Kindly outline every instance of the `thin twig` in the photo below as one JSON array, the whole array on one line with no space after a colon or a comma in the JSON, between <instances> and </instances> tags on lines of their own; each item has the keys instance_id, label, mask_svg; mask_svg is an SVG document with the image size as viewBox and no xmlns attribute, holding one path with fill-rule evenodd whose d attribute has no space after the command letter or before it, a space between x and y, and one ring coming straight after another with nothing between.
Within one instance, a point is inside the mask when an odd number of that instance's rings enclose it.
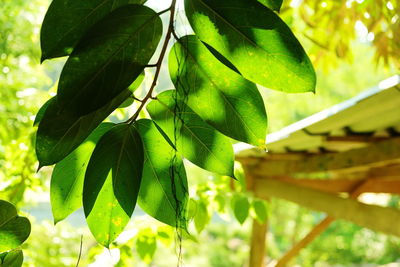
<instances>
[{"instance_id":1,"label":"thin twig","mask_svg":"<svg viewBox=\"0 0 400 267\"><path fill-rule=\"evenodd\" d=\"M135 113L128 122L131 124L135 121L148 100L152 98L152 93L156 87L158 78L160 73L163 60L173 31L174 23L176 0L172 0L170 8L166 9L166 11L170 11L170 16L168 29L160 55L160 56L156 64L156 69L153 81L150 88L148 92L142 101L141 105L139 107ZM164 13L163 10L162 13Z\"/></svg>"},{"instance_id":2,"label":"thin twig","mask_svg":"<svg viewBox=\"0 0 400 267\"><path fill-rule=\"evenodd\" d=\"M78 258L76 265L76 267L80 266L79 265L80 259L81 259L82 251L83 239L83 235L81 235L80 246L80 248Z\"/></svg>"}]
</instances>

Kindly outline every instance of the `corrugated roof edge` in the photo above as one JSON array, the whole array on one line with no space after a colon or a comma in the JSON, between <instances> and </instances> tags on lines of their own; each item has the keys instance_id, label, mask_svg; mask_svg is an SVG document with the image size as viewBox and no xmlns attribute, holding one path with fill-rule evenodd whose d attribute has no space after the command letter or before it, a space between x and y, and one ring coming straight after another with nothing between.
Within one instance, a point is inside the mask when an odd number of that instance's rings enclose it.
<instances>
[{"instance_id":1,"label":"corrugated roof edge","mask_svg":"<svg viewBox=\"0 0 400 267\"><path fill-rule=\"evenodd\" d=\"M310 116L281 129L278 131L267 135L266 142L268 144L289 137L293 133L325 119L354 105L361 101L366 99L380 92L398 85L400 84L400 75L395 75L391 77L382 81L376 86L372 88L366 90L362 92L358 95L345 101ZM234 150L235 154L242 154L247 150L253 150L254 146L248 144L242 143L234 144ZM251 154L258 154L256 150L248 153ZM258 153L262 153L261 151Z\"/></svg>"}]
</instances>

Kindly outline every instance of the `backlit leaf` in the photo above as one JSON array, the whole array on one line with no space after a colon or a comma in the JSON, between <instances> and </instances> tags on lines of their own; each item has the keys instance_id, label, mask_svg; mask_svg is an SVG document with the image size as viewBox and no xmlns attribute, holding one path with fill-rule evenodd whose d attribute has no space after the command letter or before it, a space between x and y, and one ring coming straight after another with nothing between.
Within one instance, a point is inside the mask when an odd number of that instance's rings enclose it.
<instances>
[{"instance_id":1,"label":"backlit leaf","mask_svg":"<svg viewBox=\"0 0 400 267\"><path fill-rule=\"evenodd\" d=\"M87 114L101 107L129 86L142 72L157 48L162 32L162 23L158 14L150 8L139 5L127 5L113 11L93 26L78 43L68 59L61 73L58 89L58 101L62 110L66 110L81 115Z\"/></svg>"},{"instance_id":2,"label":"backlit leaf","mask_svg":"<svg viewBox=\"0 0 400 267\"><path fill-rule=\"evenodd\" d=\"M202 119L180 100L175 101L176 90L169 90L157 95L157 100L152 101L148 104L147 109L151 116L157 123L167 134L171 140L175 140L178 151L182 153L184 157L200 167L212 172L233 177L233 169L234 155L232 145L229 139L217 131L212 127L203 121Z\"/></svg>"},{"instance_id":3,"label":"backlit leaf","mask_svg":"<svg viewBox=\"0 0 400 267\"><path fill-rule=\"evenodd\" d=\"M140 258L147 264L150 264L152 260L155 253L157 247L156 236L151 229L147 228L142 230L138 233L138 237L136 241L136 249L138 253Z\"/></svg>"},{"instance_id":4,"label":"backlit leaf","mask_svg":"<svg viewBox=\"0 0 400 267\"><path fill-rule=\"evenodd\" d=\"M0 199L0 252L17 248L19 246L27 239L29 235L31 230L31 226L29 221L27 218L18 216L16 208L10 203Z\"/></svg>"},{"instance_id":5,"label":"backlit leaf","mask_svg":"<svg viewBox=\"0 0 400 267\"><path fill-rule=\"evenodd\" d=\"M257 219L259 223L263 223L266 221L267 217L267 206L264 200L254 200L252 203L252 207L254 211L255 215L256 220Z\"/></svg>"},{"instance_id":6,"label":"backlit leaf","mask_svg":"<svg viewBox=\"0 0 400 267\"><path fill-rule=\"evenodd\" d=\"M196 210L194 218L194 222L196 230L199 234L202 231L209 222L211 218L208 212L207 207L203 201L197 201L196 204Z\"/></svg>"},{"instance_id":7,"label":"backlit leaf","mask_svg":"<svg viewBox=\"0 0 400 267\"><path fill-rule=\"evenodd\" d=\"M172 80L179 94L183 95L187 95L187 105L204 120L222 133L237 140L258 146L265 144L265 139L267 124L267 118L264 105L263 100L256 86L242 77L234 71L227 67L216 59L197 37L192 35L182 37L172 48L169 58L169 68Z\"/></svg>"},{"instance_id":8,"label":"backlit leaf","mask_svg":"<svg viewBox=\"0 0 400 267\"><path fill-rule=\"evenodd\" d=\"M247 197L243 196L238 196L236 194L232 200L232 204L234 215L237 220L240 224L243 224L249 214L249 211L250 205Z\"/></svg>"},{"instance_id":9,"label":"backlit leaf","mask_svg":"<svg viewBox=\"0 0 400 267\"><path fill-rule=\"evenodd\" d=\"M123 5L130 4L141 4L145 2L145 0L91 0L87 1L65 0L53 0L45 16L41 30L41 39L42 61L49 58L59 57L69 55L78 41L85 32L98 21L113 10Z\"/></svg>"},{"instance_id":10,"label":"backlit leaf","mask_svg":"<svg viewBox=\"0 0 400 267\"><path fill-rule=\"evenodd\" d=\"M189 21L197 36L215 49L232 63L245 78L268 88L291 93L314 91L316 80L314 69L309 59L301 45L286 24L271 10L257 1L239 0L185 0L185 10ZM279 4L278 1L269 0L268 4Z\"/></svg>"},{"instance_id":11,"label":"backlit leaf","mask_svg":"<svg viewBox=\"0 0 400 267\"><path fill-rule=\"evenodd\" d=\"M61 112L56 101L52 102L47 108L39 125L36 140L36 154L41 166L51 165L58 162L64 158L83 142L98 125L106 118L126 99L132 94L129 90L125 90L119 95L102 108L84 116L79 116L66 112Z\"/></svg>"},{"instance_id":12,"label":"backlit leaf","mask_svg":"<svg viewBox=\"0 0 400 267\"><path fill-rule=\"evenodd\" d=\"M138 203L144 211L156 219L172 226L176 226L186 228L186 209L188 198L188 187L186 173L181 158L160 133L154 123L151 120L143 119L138 121L134 124L141 136L144 148L144 159L143 176L139 194ZM177 219L179 219L179 224L177 225Z\"/></svg>"},{"instance_id":13,"label":"backlit leaf","mask_svg":"<svg viewBox=\"0 0 400 267\"><path fill-rule=\"evenodd\" d=\"M88 162L96 144L103 134L113 127L114 124L110 123L103 123L98 126L81 145L65 158L61 161L57 163L52 173L50 189L50 196L53 216L56 223L64 219L74 211L82 206L82 195L85 173Z\"/></svg>"},{"instance_id":14,"label":"backlit leaf","mask_svg":"<svg viewBox=\"0 0 400 267\"><path fill-rule=\"evenodd\" d=\"M86 220L91 231L96 240L105 247L109 247L110 243L122 232L129 220L135 207L141 181L144 155L142 142L138 132L133 126L126 124L121 124L114 127L100 138L96 146L90 159L85 176L83 194L83 203Z\"/></svg>"}]
</instances>

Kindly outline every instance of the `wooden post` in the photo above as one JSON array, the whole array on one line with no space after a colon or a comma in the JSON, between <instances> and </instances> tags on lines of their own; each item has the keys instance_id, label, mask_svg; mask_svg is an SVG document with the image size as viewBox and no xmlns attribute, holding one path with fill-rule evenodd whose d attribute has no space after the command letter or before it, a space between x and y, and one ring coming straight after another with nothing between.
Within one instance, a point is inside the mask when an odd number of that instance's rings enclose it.
<instances>
[{"instance_id":1,"label":"wooden post","mask_svg":"<svg viewBox=\"0 0 400 267\"><path fill-rule=\"evenodd\" d=\"M256 220L254 219L253 221L251 239L250 252L249 267L264 267L264 261L266 245L266 237L268 225L267 222L261 224Z\"/></svg>"}]
</instances>

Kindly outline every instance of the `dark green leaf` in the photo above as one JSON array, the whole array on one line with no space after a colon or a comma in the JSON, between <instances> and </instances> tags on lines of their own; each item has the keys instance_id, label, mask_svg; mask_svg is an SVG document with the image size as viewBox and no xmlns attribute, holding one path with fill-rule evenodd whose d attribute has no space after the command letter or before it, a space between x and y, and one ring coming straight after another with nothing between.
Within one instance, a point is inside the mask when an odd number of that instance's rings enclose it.
<instances>
[{"instance_id":1,"label":"dark green leaf","mask_svg":"<svg viewBox=\"0 0 400 267\"><path fill-rule=\"evenodd\" d=\"M144 119L136 122L135 125L142 139L144 147L144 163L142 183L140 188L138 202L141 208L147 213L156 219L172 226L176 226L186 228L186 209L188 198L188 188L186 174L182 161L177 153L169 144L161 134L155 125L151 120ZM179 224L177 225L177 219L179 219Z\"/></svg>"},{"instance_id":2,"label":"dark green leaf","mask_svg":"<svg viewBox=\"0 0 400 267\"><path fill-rule=\"evenodd\" d=\"M110 123L103 123L98 126L81 145L64 159L58 163L56 165L52 173L50 189L50 196L53 215L55 223L56 223L64 219L78 208L82 206L82 195L85 173L88 162L96 144L103 134L113 127L114 124Z\"/></svg>"},{"instance_id":3,"label":"dark green leaf","mask_svg":"<svg viewBox=\"0 0 400 267\"><path fill-rule=\"evenodd\" d=\"M132 94L129 90L125 90L119 95L102 108L87 115L83 116L79 116L66 112L61 112L57 104L57 100L52 102L47 109L39 125L36 140L36 153L41 167L42 166L51 165L58 162L64 158L83 142L98 125L110 114L126 99Z\"/></svg>"},{"instance_id":4,"label":"dark green leaf","mask_svg":"<svg viewBox=\"0 0 400 267\"><path fill-rule=\"evenodd\" d=\"M246 196L238 196L236 194L232 200L232 203L234 215L237 220L240 224L243 224L249 214L249 210L250 206L248 199Z\"/></svg>"},{"instance_id":5,"label":"dark green leaf","mask_svg":"<svg viewBox=\"0 0 400 267\"><path fill-rule=\"evenodd\" d=\"M205 123L202 119L180 100L176 100L176 90L170 90L162 93L157 96L157 101L152 101L148 104L147 109L151 116L167 134L171 140L176 140L177 149L182 153L184 157L200 167L219 174L233 177L233 171L234 155L232 145L229 139L218 132L212 127Z\"/></svg>"},{"instance_id":6,"label":"dark green leaf","mask_svg":"<svg viewBox=\"0 0 400 267\"><path fill-rule=\"evenodd\" d=\"M12 204L7 202L3 200L0 200L0 252L17 248L19 246L27 239L29 235L31 230L31 226L29 221L27 218L18 216L16 208Z\"/></svg>"},{"instance_id":7,"label":"dark green leaf","mask_svg":"<svg viewBox=\"0 0 400 267\"><path fill-rule=\"evenodd\" d=\"M257 0L266 6L267 7L275 11L277 11L279 12L282 5L283 0Z\"/></svg>"},{"instance_id":8,"label":"dark green leaf","mask_svg":"<svg viewBox=\"0 0 400 267\"><path fill-rule=\"evenodd\" d=\"M169 66L171 77L178 91L182 96L187 95L187 105L204 120L222 133L237 140L259 146L264 144L267 126L267 118L264 105L263 100L256 86L243 78L238 74L217 60L205 46L194 36L184 36L175 44L171 51L169 58Z\"/></svg>"},{"instance_id":9,"label":"dark green leaf","mask_svg":"<svg viewBox=\"0 0 400 267\"><path fill-rule=\"evenodd\" d=\"M42 60L69 55L83 34L98 21L113 10L123 5L130 4L143 4L146 0L93 0L87 1L65 0L53 0L45 16L41 30L41 38Z\"/></svg>"},{"instance_id":10,"label":"dark green leaf","mask_svg":"<svg viewBox=\"0 0 400 267\"><path fill-rule=\"evenodd\" d=\"M115 10L93 26L79 42L71 54L64 67L61 74L58 89L58 101L62 110L66 110L81 115L87 114L101 107L129 86L143 71L156 49L162 34L162 22L158 14L148 7L137 5L127 5Z\"/></svg>"},{"instance_id":11,"label":"dark green leaf","mask_svg":"<svg viewBox=\"0 0 400 267\"><path fill-rule=\"evenodd\" d=\"M143 145L138 132L133 126L126 124L121 124L114 127L100 138L91 157L86 171L83 192L83 204L87 222L90 229L96 240L104 246L108 247L113 240L120 234L128 222L132 214L135 207L141 181L144 158Z\"/></svg>"},{"instance_id":12,"label":"dark green leaf","mask_svg":"<svg viewBox=\"0 0 400 267\"><path fill-rule=\"evenodd\" d=\"M316 77L312 64L301 45L286 24L271 10L257 1L239 0L185 0L185 8L186 14L192 27L199 38L214 48L234 65L244 77L265 87L286 92L306 92L315 90ZM271 0L270 3L280 2Z\"/></svg>"},{"instance_id":13,"label":"dark green leaf","mask_svg":"<svg viewBox=\"0 0 400 267\"><path fill-rule=\"evenodd\" d=\"M40 122L42 119L44 115L46 110L47 110L48 106L55 101L56 101L56 97L53 97L51 98L43 104L37 113L35 117L34 123L33 126L37 126Z\"/></svg>"},{"instance_id":14,"label":"dark green leaf","mask_svg":"<svg viewBox=\"0 0 400 267\"><path fill-rule=\"evenodd\" d=\"M266 221L267 217L267 208L266 204L264 200L255 200L252 202L252 206L255 214L255 218L260 222L258 223L263 223Z\"/></svg>"},{"instance_id":15,"label":"dark green leaf","mask_svg":"<svg viewBox=\"0 0 400 267\"><path fill-rule=\"evenodd\" d=\"M21 267L23 262L23 254L22 250L12 250L7 253L4 258L2 264L0 264L1 267Z\"/></svg>"}]
</instances>

